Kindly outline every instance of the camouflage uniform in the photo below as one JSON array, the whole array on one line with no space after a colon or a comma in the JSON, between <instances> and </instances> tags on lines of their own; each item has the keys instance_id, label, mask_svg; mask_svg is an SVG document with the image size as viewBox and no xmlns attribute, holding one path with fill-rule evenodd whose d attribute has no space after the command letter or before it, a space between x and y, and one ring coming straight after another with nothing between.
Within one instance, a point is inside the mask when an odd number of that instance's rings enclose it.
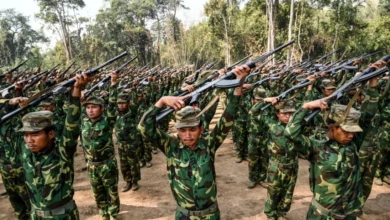
<instances>
[{"instance_id":1,"label":"camouflage uniform","mask_svg":"<svg viewBox=\"0 0 390 220\"><path fill-rule=\"evenodd\" d=\"M117 162L115 158L115 152L112 137L112 129L116 118L115 113L115 109L117 93L117 85L110 87L109 103L107 107L106 116L102 115L98 121L93 122L87 117L83 118L81 127L82 131L82 142L84 153L87 163L88 173L97 206L100 210L99 213L103 216L109 215L115 218L118 214L120 209L120 204L118 192L118 171ZM82 105L95 104L103 106L104 100L94 96L90 96Z\"/></svg>"},{"instance_id":2,"label":"camouflage uniform","mask_svg":"<svg viewBox=\"0 0 390 220\"><path fill-rule=\"evenodd\" d=\"M389 179L390 175L390 130L390 102L388 96L389 93L385 94L383 94L381 98L381 114L380 131L378 132L379 136L379 140L380 152L378 168L376 172L375 178L383 179L387 176Z\"/></svg>"},{"instance_id":3,"label":"camouflage uniform","mask_svg":"<svg viewBox=\"0 0 390 220\"><path fill-rule=\"evenodd\" d=\"M54 115L53 124L55 128L56 134L56 140L59 141L62 137L62 133L65 123L64 119L63 121L65 115L63 114L63 110L57 105L56 104L52 98L48 98L40 103L39 105L40 107L44 106L55 105L53 112Z\"/></svg>"},{"instance_id":4,"label":"camouflage uniform","mask_svg":"<svg viewBox=\"0 0 390 220\"><path fill-rule=\"evenodd\" d=\"M297 153L294 149L294 145L289 142L283 135L286 125L277 119L274 119L270 117L262 117L262 122L261 124L265 126L264 130L268 130L268 134L269 138L268 142L269 158L269 163L267 173L268 193L264 211L268 218L273 219L285 216L290 209L294 190L297 178L298 168L298 157ZM295 110L293 100L281 101L274 107L282 113L294 112Z\"/></svg>"},{"instance_id":5,"label":"camouflage uniform","mask_svg":"<svg viewBox=\"0 0 390 220\"><path fill-rule=\"evenodd\" d=\"M254 92L254 98L260 100L257 104L253 105L249 112L250 117L249 120L249 132L248 159L249 177L249 181L254 183L263 182L266 180L267 169L268 165L268 153L267 142L268 138L264 134L266 131L262 129L265 125L261 126L261 117L268 117L268 115L263 115L268 113L267 111L261 112L261 108L266 104L262 100L265 96L265 90L260 88L256 88Z\"/></svg>"},{"instance_id":6,"label":"camouflage uniform","mask_svg":"<svg viewBox=\"0 0 390 220\"><path fill-rule=\"evenodd\" d=\"M124 180L132 185L137 183L141 178L140 166L138 157L140 148L142 142L142 138L140 134L137 130L136 112L129 110L126 112L119 112L119 116L118 114L115 125L115 134L117 139L121 170ZM129 95L125 94L119 94L118 97L117 103L130 103Z\"/></svg>"},{"instance_id":7,"label":"camouflage uniform","mask_svg":"<svg viewBox=\"0 0 390 220\"><path fill-rule=\"evenodd\" d=\"M378 92L374 89L370 89L367 93L369 99L366 100L362 108L362 114L358 111L352 108L344 121L341 121L340 127L344 130L350 132L360 132L355 134L354 138L350 143L343 145L335 141L328 138L326 134L320 134L316 136L306 137L300 133L304 124L303 119L310 110L302 109L295 113L287 126L284 134L289 139L295 143L296 150L306 155L310 162L310 184L313 191L313 199L307 215L307 219L319 219L323 220L338 219L354 219L362 213L360 208L364 205L361 178L361 174L359 170L359 161L357 147L361 146L364 137L368 130L366 128L363 133L360 126L367 126L375 113L377 108L377 102ZM335 104L332 108L328 117L338 123L345 111L346 106Z\"/></svg>"},{"instance_id":8,"label":"camouflage uniform","mask_svg":"<svg viewBox=\"0 0 390 220\"><path fill-rule=\"evenodd\" d=\"M24 220L29 218L30 204L22 165L23 161L22 154L22 147L24 142L23 137L17 130L20 129L20 118L16 115L14 118L3 123L0 128L0 171L3 183L11 204L18 219ZM0 110L0 118L14 109L15 108L7 103L2 103Z\"/></svg>"},{"instance_id":9,"label":"camouflage uniform","mask_svg":"<svg viewBox=\"0 0 390 220\"><path fill-rule=\"evenodd\" d=\"M156 122L153 116L157 114L162 110L161 108L153 107L144 115L138 127L143 136L155 144L167 157L167 163L168 177L173 195L177 203L175 219L219 219L220 215L216 200L217 188L216 190L215 169L214 164L216 151L220 146L227 135L232 125L238 103L240 97L233 95L225 111L213 130L207 137L199 139L198 145L193 152L176 137L170 136L156 128ZM201 110L191 107L187 107L176 113L177 122L175 127L188 127L199 126L200 120L193 117ZM182 122L183 118L187 121Z\"/></svg>"},{"instance_id":10,"label":"camouflage uniform","mask_svg":"<svg viewBox=\"0 0 390 220\"><path fill-rule=\"evenodd\" d=\"M79 214L73 197L74 193L73 185L74 179L74 156L77 146L77 141L80 131L80 103L79 98L71 97L69 109L65 121L66 121L64 129L62 133L62 138L58 145L53 141L53 146L47 149L42 152L36 153L31 152L25 144L23 150L23 156L24 158L23 167L25 171L25 177L31 204L31 219L52 219L56 220L65 219L79 219ZM46 111L40 111L27 114L22 118L23 128L19 131L26 132L31 132L40 131L47 127L53 126L52 121L54 116L52 112Z\"/></svg>"}]
</instances>

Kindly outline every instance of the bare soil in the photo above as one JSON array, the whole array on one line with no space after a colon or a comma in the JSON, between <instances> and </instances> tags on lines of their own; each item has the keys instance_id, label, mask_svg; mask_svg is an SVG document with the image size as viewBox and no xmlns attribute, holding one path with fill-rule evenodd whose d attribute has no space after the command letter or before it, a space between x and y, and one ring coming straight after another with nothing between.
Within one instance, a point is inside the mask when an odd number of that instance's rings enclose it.
<instances>
[{"instance_id":1,"label":"bare soil","mask_svg":"<svg viewBox=\"0 0 390 220\"><path fill-rule=\"evenodd\" d=\"M266 219L264 212L264 206L267 195L267 190L259 186L253 189L247 189L248 177L248 163L245 161L239 164L235 163L235 153L230 135L217 152L216 161L216 165L218 192L218 201L221 212L221 219L231 220L236 219L248 220L257 219ZM132 219L136 220L145 219L158 219L162 220L173 219L176 205L169 186L167 175L165 157L160 151L157 155L153 155L152 168L142 168L142 179L139 183L141 187L137 192L131 191L124 193L120 192L121 210L118 219ZM75 194L74 198L78 206L81 219L94 220L100 219L98 214L90 184L86 171L81 171L85 164L83 153L80 146L75 161L76 171L74 189L75 187ZM299 177L296 186L292 206L287 218L293 220L304 220L312 197L308 182L308 170L309 162L300 159L299 166ZM378 186L374 185L371 195L363 210L375 220L390 220L390 186L385 184L384 186ZM2 196L0 199L0 219L15 220L15 217L7 196ZM219 108L214 118L213 125L221 115L221 109ZM125 184L120 173L119 192ZM170 132L174 133L173 123L170 124ZM0 192L5 192L4 187L0 183Z\"/></svg>"}]
</instances>

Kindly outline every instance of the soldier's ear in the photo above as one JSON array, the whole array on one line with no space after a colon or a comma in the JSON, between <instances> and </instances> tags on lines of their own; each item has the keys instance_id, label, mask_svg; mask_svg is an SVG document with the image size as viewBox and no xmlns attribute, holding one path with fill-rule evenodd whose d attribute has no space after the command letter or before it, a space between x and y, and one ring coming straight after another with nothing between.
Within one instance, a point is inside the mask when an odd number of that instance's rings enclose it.
<instances>
[{"instance_id":1,"label":"soldier's ear","mask_svg":"<svg viewBox=\"0 0 390 220\"><path fill-rule=\"evenodd\" d=\"M49 131L48 135L50 140L53 139L54 139L55 135L55 130L50 130L52 131Z\"/></svg>"}]
</instances>

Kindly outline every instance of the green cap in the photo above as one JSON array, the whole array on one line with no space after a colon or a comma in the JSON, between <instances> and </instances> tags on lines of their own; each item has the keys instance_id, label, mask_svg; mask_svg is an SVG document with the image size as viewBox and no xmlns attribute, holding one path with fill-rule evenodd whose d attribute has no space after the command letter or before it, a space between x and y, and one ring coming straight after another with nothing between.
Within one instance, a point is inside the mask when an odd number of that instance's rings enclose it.
<instances>
[{"instance_id":1,"label":"green cap","mask_svg":"<svg viewBox=\"0 0 390 220\"><path fill-rule=\"evenodd\" d=\"M38 112L34 112L26 114L22 119L23 127L18 131L23 132L35 132L40 131L48 127L53 126L53 123L54 115L52 112L48 111L36 111Z\"/></svg>"},{"instance_id":2,"label":"green cap","mask_svg":"<svg viewBox=\"0 0 390 220\"><path fill-rule=\"evenodd\" d=\"M255 89L254 92L254 99L258 99L261 100L265 98L266 97L266 93L265 89L259 87Z\"/></svg>"},{"instance_id":3,"label":"green cap","mask_svg":"<svg viewBox=\"0 0 390 220\"><path fill-rule=\"evenodd\" d=\"M344 105L336 104L331 107L331 110L328 117L337 123L338 122L340 123L340 127L345 131L350 132L361 132L363 131L361 127L359 125L359 120L361 115L360 111L357 110L353 108L350 108L349 114L346 116L344 121L339 122L342 118L344 114L347 107L346 105Z\"/></svg>"},{"instance_id":4,"label":"green cap","mask_svg":"<svg viewBox=\"0 0 390 220\"><path fill-rule=\"evenodd\" d=\"M95 96L91 96L86 99L88 100L86 100L81 104L84 106L90 104L92 104L104 106L104 100L102 98Z\"/></svg>"},{"instance_id":5,"label":"green cap","mask_svg":"<svg viewBox=\"0 0 390 220\"><path fill-rule=\"evenodd\" d=\"M293 100L285 100L287 101L282 101L278 102L275 106L276 109L279 110L280 113L284 113L295 112L296 110L294 106L294 104Z\"/></svg>"},{"instance_id":6,"label":"green cap","mask_svg":"<svg viewBox=\"0 0 390 220\"><path fill-rule=\"evenodd\" d=\"M128 103L130 99L130 95L127 93L120 93L119 95L118 93L117 103Z\"/></svg>"},{"instance_id":7,"label":"green cap","mask_svg":"<svg viewBox=\"0 0 390 220\"><path fill-rule=\"evenodd\" d=\"M40 102L39 106L48 106L54 104L54 101L52 97L50 97L46 99L41 102Z\"/></svg>"},{"instance_id":8,"label":"green cap","mask_svg":"<svg viewBox=\"0 0 390 220\"><path fill-rule=\"evenodd\" d=\"M175 114L176 122L175 127L177 128L190 127L194 127L199 126L200 122L200 118L196 118L196 117L201 111L198 107L186 106Z\"/></svg>"},{"instance_id":9,"label":"green cap","mask_svg":"<svg viewBox=\"0 0 390 220\"><path fill-rule=\"evenodd\" d=\"M322 79L321 86L322 88L327 89L335 89L337 88L334 82L334 81L328 79L324 79L323 81Z\"/></svg>"}]
</instances>

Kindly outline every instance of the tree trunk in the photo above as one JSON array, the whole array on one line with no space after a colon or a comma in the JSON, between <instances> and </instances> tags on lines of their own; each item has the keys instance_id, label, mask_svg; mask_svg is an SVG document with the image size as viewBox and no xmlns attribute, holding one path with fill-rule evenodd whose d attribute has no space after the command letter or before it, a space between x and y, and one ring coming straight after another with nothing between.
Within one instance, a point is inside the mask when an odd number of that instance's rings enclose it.
<instances>
[{"instance_id":1,"label":"tree trunk","mask_svg":"<svg viewBox=\"0 0 390 220\"><path fill-rule=\"evenodd\" d=\"M292 27L294 16L294 0L291 0L290 13L289 27L288 34L288 41L291 41L292 39L292 33L293 25ZM288 66L291 66L292 64L292 59L293 47L290 47L289 51L288 52L287 60L288 62Z\"/></svg>"},{"instance_id":2,"label":"tree trunk","mask_svg":"<svg viewBox=\"0 0 390 220\"><path fill-rule=\"evenodd\" d=\"M299 23L298 34L298 46L300 50L301 54L300 59L301 63L303 58L304 52L301 45L300 39L301 35L301 31L303 16L304 13L303 12L304 6L303 8L304 2L304 0L301 0L301 7Z\"/></svg>"},{"instance_id":3,"label":"tree trunk","mask_svg":"<svg viewBox=\"0 0 390 220\"><path fill-rule=\"evenodd\" d=\"M224 25L225 31L225 35L226 51L225 64L229 66L230 66L230 41L228 33L228 28L225 16L223 16Z\"/></svg>"},{"instance_id":4,"label":"tree trunk","mask_svg":"<svg viewBox=\"0 0 390 220\"><path fill-rule=\"evenodd\" d=\"M274 49L275 31L276 16L275 15L275 6L273 0L267 0L267 7L268 25L268 41L267 50L270 51ZM274 65L274 60L272 62Z\"/></svg>"}]
</instances>

